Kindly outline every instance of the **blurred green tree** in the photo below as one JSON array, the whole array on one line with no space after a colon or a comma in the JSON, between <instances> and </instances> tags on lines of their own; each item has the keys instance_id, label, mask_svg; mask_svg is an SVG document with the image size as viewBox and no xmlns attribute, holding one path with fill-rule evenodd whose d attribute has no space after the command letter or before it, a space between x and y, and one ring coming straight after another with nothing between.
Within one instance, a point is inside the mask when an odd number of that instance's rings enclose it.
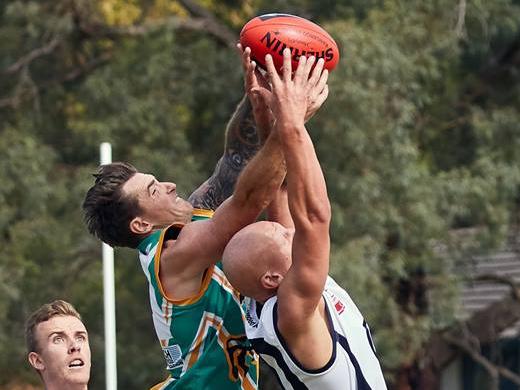
<instances>
[{"instance_id":1,"label":"blurred green tree","mask_svg":"<svg viewBox=\"0 0 520 390\"><path fill-rule=\"evenodd\" d=\"M98 163L99 142L112 141L115 160L125 160L164 179L173 179L185 196L209 175L222 150L225 124L242 94L240 64L232 48L242 25L254 15L267 12L288 12L318 21L338 41L343 59L330 78L330 97L321 111L308 126L326 174L333 211L331 272L355 299L371 325L387 379L396 389L413 387L426 344L438 330L454 326L461 277L452 270L470 254L499 247L517 217L520 176L519 86L520 64L520 4L513 0L465 2L435 1L263 1L69 0L11 1L0 2L0 100L0 232L0 373L0 386L39 380L24 362L23 322L32 309L53 298L71 300L85 316L94 352L91 389L103 389L104 378L101 263L100 243L88 235L82 223L80 205ZM119 385L126 389L141 389L163 380L163 362L150 319L146 285L134 253L122 249L116 252L116 281ZM461 228L473 228L479 233L469 246L451 232Z\"/></svg>"}]
</instances>

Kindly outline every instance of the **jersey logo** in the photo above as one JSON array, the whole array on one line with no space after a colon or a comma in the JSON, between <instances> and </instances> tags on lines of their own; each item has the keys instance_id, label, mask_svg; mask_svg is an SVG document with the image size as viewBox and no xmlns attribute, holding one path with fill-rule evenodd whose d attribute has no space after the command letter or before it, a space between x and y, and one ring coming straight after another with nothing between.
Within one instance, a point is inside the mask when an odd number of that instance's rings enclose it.
<instances>
[{"instance_id":1,"label":"jersey logo","mask_svg":"<svg viewBox=\"0 0 520 390\"><path fill-rule=\"evenodd\" d=\"M344 311L346 306L345 305L333 292L329 290L325 290L325 291L331 299L336 311L337 311L338 315L342 314Z\"/></svg>"},{"instance_id":2,"label":"jersey logo","mask_svg":"<svg viewBox=\"0 0 520 390\"><path fill-rule=\"evenodd\" d=\"M244 312L245 310L245 318L247 322L250 327L257 328L259 324L259 320L257 315L256 314L256 301L252 300L251 298L245 297L242 303L242 308Z\"/></svg>"},{"instance_id":3,"label":"jersey logo","mask_svg":"<svg viewBox=\"0 0 520 390\"><path fill-rule=\"evenodd\" d=\"M338 313L338 314L342 314L345 308L345 306L342 302L338 300L338 301L334 303L335 308Z\"/></svg>"},{"instance_id":4,"label":"jersey logo","mask_svg":"<svg viewBox=\"0 0 520 390\"><path fill-rule=\"evenodd\" d=\"M247 323L248 323L250 327L257 328L259 323L258 319L253 317L251 314L252 313L248 310L245 315Z\"/></svg>"},{"instance_id":5,"label":"jersey logo","mask_svg":"<svg viewBox=\"0 0 520 390\"><path fill-rule=\"evenodd\" d=\"M167 365L167 370L172 370L179 367L183 365L182 353L180 345L176 344L171 346L167 346L162 348Z\"/></svg>"}]
</instances>

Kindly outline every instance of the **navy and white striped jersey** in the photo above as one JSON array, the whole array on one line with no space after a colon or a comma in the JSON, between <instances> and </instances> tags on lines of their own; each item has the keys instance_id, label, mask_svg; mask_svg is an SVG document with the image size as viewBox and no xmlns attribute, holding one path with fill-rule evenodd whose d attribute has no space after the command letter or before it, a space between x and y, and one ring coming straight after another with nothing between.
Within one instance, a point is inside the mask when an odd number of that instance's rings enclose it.
<instances>
[{"instance_id":1,"label":"navy and white striped jersey","mask_svg":"<svg viewBox=\"0 0 520 390\"><path fill-rule=\"evenodd\" d=\"M377 358L368 326L360 312L346 291L339 286L332 278L328 277L323 294L325 305L331 327L331 335L333 342L333 352L330 360L323 368L316 370L307 370L301 366L289 351L285 342L277 327L277 300L275 296L266 301L259 312L258 302L246 297L246 333L256 351L275 371L281 384L286 389L347 390L379 390L386 389L385 383L379 362ZM309 353L312 354L313 346L309 344Z\"/></svg>"}]
</instances>

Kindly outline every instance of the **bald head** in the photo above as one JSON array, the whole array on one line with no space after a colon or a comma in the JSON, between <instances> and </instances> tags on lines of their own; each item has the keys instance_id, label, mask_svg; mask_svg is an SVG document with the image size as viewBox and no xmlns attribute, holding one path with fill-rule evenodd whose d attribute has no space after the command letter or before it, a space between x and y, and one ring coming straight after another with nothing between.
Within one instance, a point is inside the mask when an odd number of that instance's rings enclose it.
<instances>
[{"instance_id":1,"label":"bald head","mask_svg":"<svg viewBox=\"0 0 520 390\"><path fill-rule=\"evenodd\" d=\"M247 226L234 235L226 247L222 259L225 274L232 285L244 295L249 296L259 301L263 301L276 294L276 290L291 264L292 231L275 222L261 221Z\"/></svg>"}]
</instances>

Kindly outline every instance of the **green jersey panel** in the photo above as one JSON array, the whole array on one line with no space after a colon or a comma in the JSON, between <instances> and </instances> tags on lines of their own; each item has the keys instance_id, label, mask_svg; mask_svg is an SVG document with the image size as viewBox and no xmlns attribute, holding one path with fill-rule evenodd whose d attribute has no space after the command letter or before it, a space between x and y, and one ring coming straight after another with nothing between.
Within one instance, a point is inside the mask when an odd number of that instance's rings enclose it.
<instances>
[{"instance_id":1,"label":"green jersey panel","mask_svg":"<svg viewBox=\"0 0 520 390\"><path fill-rule=\"evenodd\" d=\"M166 368L170 375L166 381L153 387L154 390L161 389L169 390L174 389L245 389L252 390L257 388L258 366L258 356L253 352L245 334L240 296L228 281L224 274L220 262L205 271L199 294L187 299L175 301L167 300L158 277L160 253L167 228L149 235L139 246L139 256L143 270L149 282L149 295L153 321L156 333L162 347L166 363ZM204 210L195 210L193 220L208 219L213 213Z\"/></svg>"}]
</instances>

